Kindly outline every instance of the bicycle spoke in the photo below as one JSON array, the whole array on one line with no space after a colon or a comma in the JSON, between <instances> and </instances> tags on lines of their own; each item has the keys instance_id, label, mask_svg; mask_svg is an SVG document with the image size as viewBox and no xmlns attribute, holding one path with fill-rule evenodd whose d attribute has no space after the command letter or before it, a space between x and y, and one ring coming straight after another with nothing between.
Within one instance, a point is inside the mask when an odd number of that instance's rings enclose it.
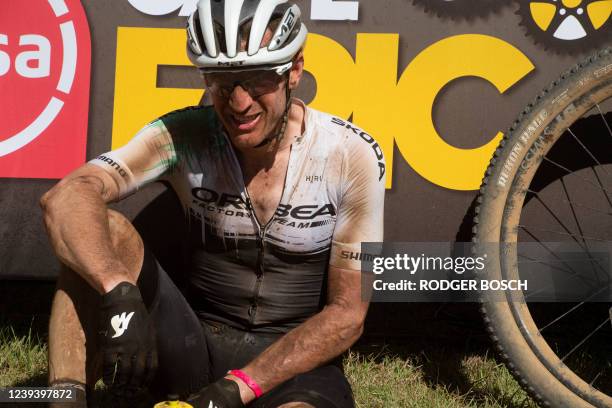
<instances>
[{"instance_id":1,"label":"bicycle spoke","mask_svg":"<svg viewBox=\"0 0 612 408\"><path fill-rule=\"evenodd\" d=\"M599 166L603 166L602 165L599 161L592 153L578 138L571 129L572 128L568 127L567 130L577 142L587 153ZM605 169L604 167L605 174L609 175L609 173Z\"/></svg>"},{"instance_id":2,"label":"bicycle spoke","mask_svg":"<svg viewBox=\"0 0 612 408\"><path fill-rule=\"evenodd\" d=\"M519 254L518 257L520 258L524 258L529 260L529 262L517 261L517 265L529 263L536 263L548 266L552 269L556 269L568 274L573 277L578 275L570 270L569 270L552 264L541 260L536 260L525 255ZM527 299L536 295L551 287L553 285L548 285L536 291L529 291L529 293L524 296L526 300ZM564 259L559 261L565 263ZM519 271L520 274L520 268Z\"/></svg>"},{"instance_id":3,"label":"bicycle spoke","mask_svg":"<svg viewBox=\"0 0 612 408\"><path fill-rule=\"evenodd\" d=\"M553 233L555 234L573 237L573 238L578 237L583 238L590 241L598 241L605 242L609 241L606 239L595 237L585 236L578 234L564 232L539 228L531 226L530 228L534 230L545 232ZM525 229L527 227L524 225L519 224L518 227L521 228Z\"/></svg>"},{"instance_id":4,"label":"bicycle spoke","mask_svg":"<svg viewBox=\"0 0 612 408\"><path fill-rule=\"evenodd\" d=\"M590 288L595 289L594 285L600 286L601 282L591 279L587 279L583 276L575 274L573 274L567 279L575 278L579 279L581 283L586 284L584 285L589 285ZM531 290L524 296L525 301L526 300L546 291L557 284L553 282L535 291ZM589 296L587 299L592 299L592 297L599 293L599 292ZM609 285L604 287L607 289ZM578 301L578 299L574 299L574 301Z\"/></svg>"},{"instance_id":5,"label":"bicycle spoke","mask_svg":"<svg viewBox=\"0 0 612 408\"><path fill-rule=\"evenodd\" d=\"M590 333L565 355L562 359L560 360L564 362L566 358L574 352L583 344L589 339L598 331L607 324L610 320L609 316L608 318Z\"/></svg>"},{"instance_id":6,"label":"bicycle spoke","mask_svg":"<svg viewBox=\"0 0 612 408\"><path fill-rule=\"evenodd\" d=\"M605 189L601 180L595 168L591 167L592 170L599 185L600 185L601 189L605 191ZM607 201L611 208L612 208L612 202L607 194L604 193L604 195Z\"/></svg>"},{"instance_id":7,"label":"bicycle spoke","mask_svg":"<svg viewBox=\"0 0 612 408\"><path fill-rule=\"evenodd\" d=\"M550 267L551 269L555 269L572 275L576 274L573 272L550 263L552 261L546 261L530 258L524 255L520 255L518 256L529 260L527 261L517 261L518 265L522 264L526 265L527 264L539 264ZM600 262L592 258L588 258L581 259L559 259L558 262L569 263L583 262L590 261L594 261L598 263Z\"/></svg>"},{"instance_id":8,"label":"bicycle spoke","mask_svg":"<svg viewBox=\"0 0 612 408\"><path fill-rule=\"evenodd\" d=\"M601 370L594 378L589 384L591 386L592 386L605 370Z\"/></svg>"},{"instance_id":9,"label":"bicycle spoke","mask_svg":"<svg viewBox=\"0 0 612 408\"><path fill-rule=\"evenodd\" d=\"M571 313L595 297L595 296L608 289L608 287L603 287L596 292L583 301L571 308L566 312L561 315L542 327L543 328L538 328L540 333L552 325Z\"/></svg>"},{"instance_id":10,"label":"bicycle spoke","mask_svg":"<svg viewBox=\"0 0 612 408\"><path fill-rule=\"evenodd\" d=\"M608 211L599 209L582 204L574 202L573 205L577 207L579 207L595 212L603 214L603 215L612 216L612 211ZM569 204L569 201L565 200L562 200L564 203Z\"/></svg>"},{"instance_id":11,"label":"bicycle spoke","mask_svg":"<svg viewBox=\"0 0 612 408\"><path fill-rule=\"evenodd\" d=\"M577 275L577 272L572 269L568 264L553 251L549 248L530 231L525 227L521 228L530 236L537 241L539 245L543 247L546 250L554 257L563 263L568 269L572 271L572 273Z\"/></svg>"},{"instance_id":12,"label":"bicycle spoke","mask_svg":"<svg viewBox=\"0 0 612 408\"><path fill-rule=\"evenodd\" d=\"M597 188L602 190L607 197L611 192L604 188L602 184L597 184L583 177L579 177L581 180L588 184L590 184ZM544 156L543 160L548 162L553 165L563 170L568 174L572 174L572 171L568 169L560 164L552 160L545 156Z\"/></svg>"},{"instance_id":13,"label":"bicycle spoke","mask_svg":"<svg viewBox=\"0 0 612 408\"><path fill-rule=\"evenodd\" d=\"M576 243L580 245L580 244L569 229L559 218L541 198L537 194L536 198L540 203L549 213L557 222L573 239Z\"/></svg>"},{"instance_id":14,"label":"bicycle spoke","mask_svg":"<svg viewBox=\"0 0 612 408\"><path fill-rule=\"evenodd\" d=\"M517 264L523 264L536 263L548 266L552 269L555 269L563 272L568 273L571 275L575 275L575 272L572 271L553 264L548 261L538 260L527 256L522 254L518 254L519 258L524 258L528 260L528 262L526 261L517 261ZM565 263L567 261L563 259L559 259L559 262L561 262Z\"/></svg>"},{"instance_id":15,"label":"bicycle spoke","mask_svg":"<svg viewBox=\"0 0 612 408\"><path fill-rule=\"evenodd\" d=\"M570 206L571 212L579 232L582 237L582 241L584 245L583 249L587 254L593 264L594 260L592 256L588 245L584 237L584 233L581 225L579 221L573 205L569 196L569 192L568 192L563 177L561 180L561 184ZM596 274L595 270L592 271Z\"/></svg>"},{"instance_id":16,"label":"bicycle spoke","mask_svg":"<svg viewBox=\"0 0 612 408\"><path fill-rule=\"evenodd\" d=\"M605 116L601 110L601 109L598 103L595 104L603 121L605 126L607 129L610 136L612 137L612 130L607 122L605 118Z\"/></svg>"},{"instance_id":17,"label":"bicycle spoke","mask_svg":"<svg viewBox=\"0 0 612 408\"><path fill-rule=\"evenodd\" d=\"M580 203L574 201L562 200L560 200L564 203L587 209L594 212L600 213L604 215L612 216L612 211L609 211L596 208ZM537 197L539 196L539 192L535 191L536 190L527 189L527 192Z\"/></svg>"},{"instance_id":18,"label":"bicycle spoke","mask_svg":"<svg viewBox=\"0 0 612 408\"><path fill-rule=\"evenodd\" d=\"M564 179L560 179L560 180L562 188L569 204L572 216L580 234L582 237L584 233L581 226L577 216L572 202L569 196L569 192L567 190ZM586 247L586 242L583 237L582 239L582 240ZM588 245L587 248L588 250Z\"/></svg>"},{"instance_id":19,"label":"bicycle spoke","mask_svg":"<svg viewBox=\"0 0 612 408\"><path fill-rule=\"evenodd\" d=\"M537 194L536 198L553 217L566 232L567 234L571 236L574 241L586 252L591 262L595 261L591 255L586 242L585 237L583 234L578 221L574 213L575 220L577 224L580 231L580 235L584 244L584 248L576 238L575 234L572 233L569 229L549 207ZM566 196L570 202L569 195L565 189L565 185L563 184ZM573 206L572 211L573 213Z\"/></svg>"},{"instance_id":20,"label":"bicycle spoke","mask_svg":"<svg viewBox=\"0 0 612 408\"><path fill-rule=\"evenodd\" d=\"M598 266L601 271L606 275L606 271L590 254L586 249L582 247L576 238L576 234L572 234L571 232L565 232L549 230L543 228L539 228L532 226L528 227L537 231L548 232L567 236L571 236L573 240L574 240L583 251L585 251L593 263ZM592 237L588 237L583 235L577 235L580 237L589 241L595 241L608 242L608 240L599 238ZM527 226L519 224L518 227L522 229L535 239L542 245L547 249L545 245L543 245L539 239L538 239L527 230ZM558 255L554 255L557 259L561 259Z\"/></svg>"}]
</instances>

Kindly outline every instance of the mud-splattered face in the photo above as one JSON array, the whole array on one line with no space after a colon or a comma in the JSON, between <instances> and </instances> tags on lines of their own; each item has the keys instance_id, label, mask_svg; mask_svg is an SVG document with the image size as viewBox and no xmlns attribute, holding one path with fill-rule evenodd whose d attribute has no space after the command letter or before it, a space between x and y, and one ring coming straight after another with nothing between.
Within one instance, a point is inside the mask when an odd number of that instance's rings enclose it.
<instances>
[{"instance_id":1,"label":"mud-splattered face","mask_svg":"<svg viewBox=\"0 0 612 408\"><path fill-rule=\"evenodd\" d=\"M249 71L234 73L219 73L206 75L206 83L211 94L214 107L232 142L238 148L254 147L260 144L270 135L277 130L282 120L286 105L286 98L287 74L279 75L274 71Z\"/></svg>"},{"instance_id":2,"label":"mud-splattered face","mask_svg":"<svg viewBox=\"0 0 612 408\"><path fill-rule=\"evenodd\" d=\"M294 58L288 71L279 75L275 70L254 70L239 72L225 72L205 74L206 86L211 95L214 107L234 146L239 149L257 147L267 138L279 131L287 105L287 86L291 91L298 87L303 71L303 55L300 51ZM272 23L264 35L261 45L263 47L270 43L277 22ZM240 50L245 50L247 45L245 40L240 45ZM248 38L245 34L240 38Z\"/></svg>"}]
</instances>

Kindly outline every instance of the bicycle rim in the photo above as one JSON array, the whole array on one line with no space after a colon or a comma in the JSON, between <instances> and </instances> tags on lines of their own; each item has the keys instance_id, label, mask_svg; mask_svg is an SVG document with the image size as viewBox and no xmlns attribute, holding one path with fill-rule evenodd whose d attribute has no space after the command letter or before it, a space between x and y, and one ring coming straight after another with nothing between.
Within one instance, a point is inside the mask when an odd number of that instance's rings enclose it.
<instances>
[{"instance_id":1,"label":"bicycle rim","mask_svg":"<svg viewBox=\"0 0 612 408\"><path fill-rule=\"evenodd\" d=\"M611 144L595 152L571 128L590 119L601 120L603 135L611 140L610 115L600 109L612 95L612 51L606 49L566 73L545 91L527 108L500 145L487 171L478 200L474 239L476 252L486 252L488 244L496 242L518 243L527 237L542 242L537 235L563 232L568 240L578 237L579 241L592 238L579 226L576 234L565 225L546 228L529 226L530 214L534 207L564 224L562 218L541 198L547 191L563 188L568 198L567 186L571 178L585 179L582 171L593 172L597 177L588 184L598 185L608 201L601 215L606 221L594 217L596 226L606 225L612 211L611 195L612 187ZM586 305L566 305L566 310L557 316L538 316L543 309L553 310L557 306L541 306L529 305L521 293L507 293L504 301L484 303L482 308L487 326L502 356L515 376L533 397L543 405L562 406L587 406L610 407L612 403L608 383L610 379L609 361L603 361L607 368L596 373L597 378L590 378L570 356L593 342L593 335L611 328L606 306L598 305L606 314L595 333L578 340L568 350L560 346L557 338L551 334L551 324L557 324L569 316L585 316ZM487 265L486 279L520 279L519 262L517 253L501 251L501 256ZM593 162L583 168L563 164L548 157L568 139ZM542 170L546 165L556 168L562 176L548 184L542 182ZM539 215L530 217L535 224L541 223L544 217ZM517 144L528 140L527 149L519 150ZM605 240L610 241L611 231L604 228ZM569 207L575 209L570 198Z\"/></svg>"}]
</instances>

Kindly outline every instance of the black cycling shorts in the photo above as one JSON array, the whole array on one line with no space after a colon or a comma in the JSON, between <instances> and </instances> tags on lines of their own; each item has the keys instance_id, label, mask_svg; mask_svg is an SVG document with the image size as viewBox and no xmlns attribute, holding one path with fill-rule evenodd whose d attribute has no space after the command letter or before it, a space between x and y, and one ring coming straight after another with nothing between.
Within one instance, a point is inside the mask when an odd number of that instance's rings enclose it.
<instances>
[{"instance_id":1,"label":"black cycling shorts","mask_svg":"<svg viewBox=\"0 0 612 408\"><path fill-rule=\"evenodd\" d=\"M156 328L159 366L151 391L158 400L163 400L172 394L178 395L182 398L223 377L231 369L238 369L246 365L283 334L273 334L251 333L212 321L200 321L183 295L149 250L145 248L144 260L138 283L142 296ZM252 408L275 407L284 403L295 401L306 402L318 408L337 408L354 407L351 388L343 372L340 357L331 363L295 377L280 385L247 406Z\"/></svg>"}]
</instances>

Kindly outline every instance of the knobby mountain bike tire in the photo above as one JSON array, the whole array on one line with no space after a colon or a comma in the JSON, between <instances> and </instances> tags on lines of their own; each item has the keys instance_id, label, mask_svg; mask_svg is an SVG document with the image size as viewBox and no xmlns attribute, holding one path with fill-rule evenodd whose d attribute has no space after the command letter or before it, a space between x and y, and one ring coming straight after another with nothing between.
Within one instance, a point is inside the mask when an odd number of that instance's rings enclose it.
<instances>
[{"instance_id":1,"label":"knobby mountain bike tire","mask_svg":"<svg viewBox=\"0 0 612 408\"><path fill-rule=\"evenodd\" d=\"M549 230L586 244L593 238L580 228L580 221L575 213L576 208L593 210L587 221L605 237L597 236L598 240L611 241L612 197L612 113L605 111L612 95L612 46L595 54L565 73L528 105L501 142L488 167L478 196L473 233L474 250L476 254L491 252L491 245L498 248L496 256L490 256L483 274L483 279L520 279L520 268L516 253L504 250L504 245L521 242L521 237L537 235ZM610 356L609 351L592 359L597 367L596 372L583 373L581 361L588 357L576 356L576 349L585 348L584 356L592 355L591 343L603 335L602 347L611 346L609 304L574 303L567 305L533 305L526 301L523 292L505 292L501 299L483 300L481 309L488 330L500 355L516 379L540 405L556 407L612 407ZM546 309L561 307L565 312L552 321L557 325L572 315L575 322L594 319L592 307L601 312L601 324L595 325L595 331L586 330L583 341L578 337L574 345L561 351L557 342L568 338L573 331L572 326L560 329L560 334L550 336L548 326L538 318L538 307ZM523 225L528 208L539 207L543 214L537 219L549 219L553 228L542 228L535 233ZM538 196L547 188L556 189L564 194L554 205L568 207L565 220ZM599 131L581 135L571 128L583 126L586 121L598 127ZM551 159L548 155L561 143L565 144L566 152ZM553 182L540 175L546 165L548 173L558 172ZM579 192L567 191L570 178L576 179ZM590 164L576 165L576 155L592 160ZM565 165L559 161L564 157L572 160L572 164ZM600 208L595 208L595 201L602 203ZM579 226L570 230L569 224Z\"/></svg>"}]
</instances>

